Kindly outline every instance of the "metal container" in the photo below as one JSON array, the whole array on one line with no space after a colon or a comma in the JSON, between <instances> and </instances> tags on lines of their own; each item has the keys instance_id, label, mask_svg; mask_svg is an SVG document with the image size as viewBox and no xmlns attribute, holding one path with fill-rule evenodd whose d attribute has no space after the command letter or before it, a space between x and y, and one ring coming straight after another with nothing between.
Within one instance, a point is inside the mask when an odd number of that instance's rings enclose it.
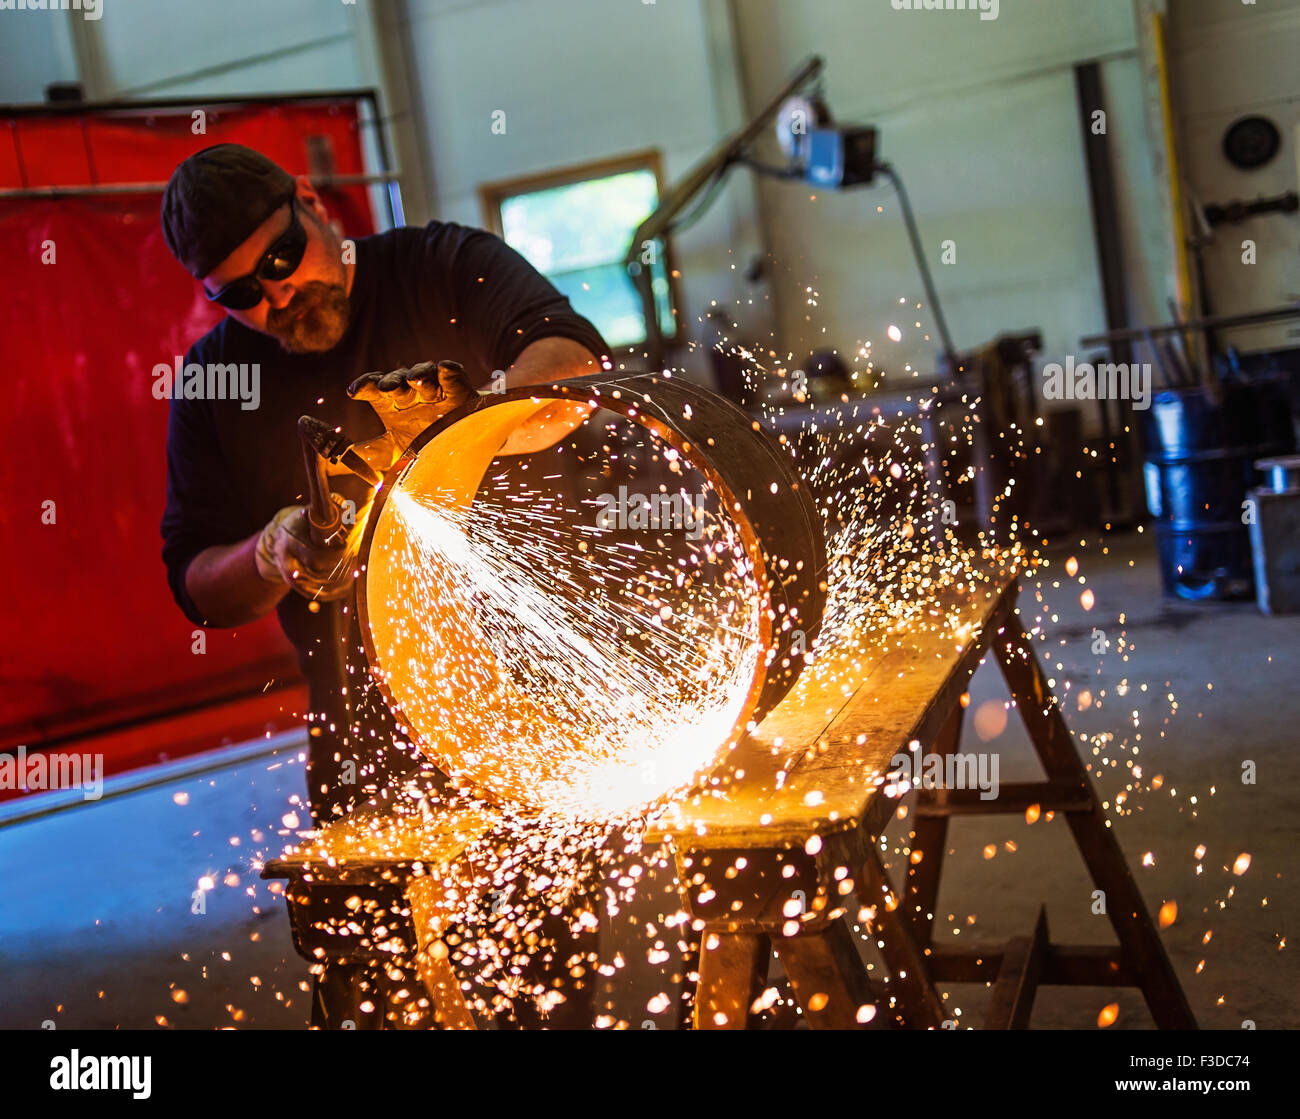
<instances>
[{"instance_id":1,"label":"metal container","mask_svg":"<svg viewBox=\"0 0 1300 1119\"><path fill-rule=\"evenodd\" d=\"M370 513L362 547L364 570L358 593L359 616L369 664L400 724L435 763L485 799L524 811L544 809L543 793L504 773L511 751L535 748L529 722L546 716L522 703L516 719L518 741L481 743L469 749L474 727L448 727L463 717L455 693L468 685L465 679L439 679L419 663L422 650L473 640L473 633L448 631L435 619L439 632L406 633L403 606L405 573L387 559L401 546L399 517L390 508L396 493L436 491L436 502L448 509L470 509L489 468L514 430L560 401L581 402L651 431L711 484L737 531L762 594L757 621L763 652L729 734L723 734L719 749L772 709L795 683L820 624L826 596L826 559L821 516L789 453L733 403L691 382L653 374L598 375L480 396L425 430L386 476ZM405 705L431 706L424 699L432 693L447 698L433 704L438 714L405 712ZM483 665L483 673L496 673L495 665Z\"/></svg>"},{"instance_id":2,"label":"metal container","mask_svg":"<svg viewBox=\"0 0 1300 1119\"><path fill-rule=\"evenodd\" d=\"M1253 512L1249 527L1254 565L1256 596L1260 610L1267 614L1291 614L1300 612L1300 456L1284 456L1261 460L1255 464L1268 480L1266 485L1251 491L1250 496Z\"/></svg>"},{"instance_id":3,"label":"metal container","mask_svg":"<svg viewBox=\"0 0 1300 1119\"><path fill-rule=\"evenodd\" d=\"M1169 390L1157 394L1143 417L1143 435L1147 450L1145 469L1148 506L1154 521L1165 593L1185 599L1249 597L1253 584L1250 543L1243 508L1248 489L1258 481L1254 463L1261 456L1287 453L1295 449L1286 381L1278 377L1223 384L1221 398L1204 388Z\"/></svg>"}]
</instances>

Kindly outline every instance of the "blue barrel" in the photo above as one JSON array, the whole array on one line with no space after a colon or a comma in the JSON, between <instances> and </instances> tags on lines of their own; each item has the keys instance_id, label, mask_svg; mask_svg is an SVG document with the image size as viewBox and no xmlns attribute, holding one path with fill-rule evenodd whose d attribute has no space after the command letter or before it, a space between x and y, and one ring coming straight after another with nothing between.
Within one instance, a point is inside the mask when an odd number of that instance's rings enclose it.
<instances>
[{"instance_id":1,"label":"blue barrel","mask_svg":"<svg viewBox=\"0 0 1300 1119\"><path fill-rule=\"evenodd\" d=\"M1167 390L1154 396L1150 410L1139 414L1146 452L1145 476L1148 507L1154 520L1164 593L1184 599L1245 598L1255 594L1249 529L1243 514L1247 491L1262 480L1253 463L1262 458L1293 453L1296 443L1289 398L1289 378L1280 375L1223 383L1217 396L1204 387Z\"/></svg>"}]
</instances>

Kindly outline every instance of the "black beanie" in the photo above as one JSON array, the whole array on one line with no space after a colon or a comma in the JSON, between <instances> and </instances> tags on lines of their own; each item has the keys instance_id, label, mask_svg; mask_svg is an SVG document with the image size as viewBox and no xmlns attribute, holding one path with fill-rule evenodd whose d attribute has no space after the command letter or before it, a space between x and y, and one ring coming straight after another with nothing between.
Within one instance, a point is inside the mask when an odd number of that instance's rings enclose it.
<instances>
[{"instance_id":1,"label":"black beanie","mask_svg":"<svg viewBox=\"0 0 1300 1119\"><path fill-rule=\"evenodd\" d=\"M266 156L242 145L227 143L208 147L188 157L176 167L164 192L160 218L166 243L173 254L196 278L202 279L243 242L279 207L292 197L297 189L294 178Z\"/></svg>"}]
</instances>

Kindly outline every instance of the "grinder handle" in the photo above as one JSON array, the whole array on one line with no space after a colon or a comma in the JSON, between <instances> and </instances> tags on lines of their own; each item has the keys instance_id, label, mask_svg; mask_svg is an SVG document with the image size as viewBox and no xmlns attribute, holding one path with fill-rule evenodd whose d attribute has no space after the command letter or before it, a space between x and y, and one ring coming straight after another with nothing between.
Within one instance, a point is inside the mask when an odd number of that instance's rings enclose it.
<instances>
[{"instance_id":1,"label":"grinder handle","mask_svg":"<svg viewBox=\"0 0 1300 1119\"><path fill-rule=\"evenodd\" d=\"M326 471L326 461L317 450L312 429L317 422L313 417L304 416L299 419L299 429L307 477L308 519L314 543L324 546L329 543L342 526L342 512L332 499Z\"/></svg>"}]
</instances>

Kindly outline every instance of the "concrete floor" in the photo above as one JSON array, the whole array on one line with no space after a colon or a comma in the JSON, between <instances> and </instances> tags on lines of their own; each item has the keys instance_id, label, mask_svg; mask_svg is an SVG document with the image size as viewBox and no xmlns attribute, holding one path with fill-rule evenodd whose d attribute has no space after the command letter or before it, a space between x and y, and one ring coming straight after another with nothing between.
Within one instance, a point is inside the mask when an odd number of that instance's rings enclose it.
<instances>
[{"instance_id":1,"label":"concrete floor","mask_svg":"<svg viewBox=\"0 0 1300 1119\"><path fill-rule=\"evenodd\" d=\"M1045 641L1039 651L1076 736L1109 732L1133 745L1136 710L1144 784L1159 774L1163 787L1130 798L1132 813L1115 822L1115 831L1153 916L1166 901L1177 903L1177 918L1161 936L1202 1028L1295 1028L1300 1025L1300 962L1286 940L1300 924L1297 794L1300 790L1300 756L1295 752L1300 724L1300 617L1268 618L1251 603L1193 604L1163 600L1149 535L1135 535L1112 544L1109 557L1092 548L1076 552L1095 605L1082 609L1078 579L1066 578L1059 552L1041 584ZM939 916L975 914L977 923L959 934L994 940L1029 934L1041 899L1054 941L1115 943L1106 918L1091 915L1092 888L1064 820L1029 825L1020 817L954 820ZM1102 1006L1118 1001L1116 1028L1146 1028L1153 1024L1138 991L1044 987L1035 1005L1035 1027L1094 1027ZM1002 781L1040 778L1041 773L1014 711L1004 732L981 742L979 711L1005 695L997 667L988 663L973 679L963 746L999 750ZM1093 766L1093 780L1104 802L1128 783L1117 768ZM961 986L953 993L979 1021L983 991ZM1106 655L1093 654L1094 627L1112 642ZM1231 871L1241 853L1250 853L1250 867L1240 878ZM1114 653L1120 631L1130 646L1127 665ZM1122 764L1129 756L1111 744L1100 755ZM1243 784L1243 761L1255 762L1256 783ZM1081 711L1081 691L1108 696ZM1131 690L1121 700L1115 686L1127 676ZM1021 594L1022 607L1036 601L1029 586ZM994 859L983 858L986 844L999 845Z\"/></svg>"},{"instance_id":2,"label":"concrete floor","mask_svg":"<svg viewBox=\"0 0 1300 1119\"><path fill-rule=\"evenodd\" d=\"M1262 617L1252 604L1187 604L1162 601L1150 537L1135 535L1077 553L1095 605L1086 613L1058 555L1038 587L1046 603L1043 652L1076 733L1111 732L1131 747L1136 710L1145 782L1159 773L1163 787L1136 795L1114 829L1153 913L1169 900L1177 903L1177 920L1161 934L1202 1027L1238 1029L1248 1019L1259 1028L1300 1028L1300 963L1286 940L1300 923L1300 898L1296 891L1300 757L1294 752L1300 720L1300 618ZM307 1023L306 966L292 951L283 903L257 877L256 863L286 842L291 797L304 797L303 771L290 753L0 829L0 1028L156 1026L300 1028ZM954 821L939 908L938 935L958 941L1028 935L1040 903L1046 904L1052 937L1063 942L1112 942L1109 923L1091 913L1091 886L1063 821L1029 823L1017 816ZM1013 710L1002 731L1004 691L995 665L985 665L972 682L964 747L999 752L1002 782L1041 777ZM1152 1025L1139 993L1125 990L1043 988L1035 1005L1034 1026L1094 1028L1101 1007L1118 1001L1117 1029ZM629 964L606 989L612 1012L634 1025L669 1022L644 1010L647 999L664 987L661 975L636 966L642 952L624 920L611 925L603 954L621 949ZM964 1024L979 1025L987 991L960 985L948 993ZM1093 778L1105 800L1122 788L1126 779L1107 765ZM192 894L204 874L217 880L202 914L192 913ZM659 908L649 895L623 915L635 923ZM1092 653L1095 626L1112 642L1106 655ZM1250 853L1250 869L1238 878L1231 870L1239 854ZM1242 762L1255 762L1256 783L1242 784ZM1127 665L1115 651L1121 630L1129 644ZM1033 586L1022 592L1022 603L1038 613ZM1117 740L1101 756L1124 762ZM1077 697L1087 688L1095 702L1082 711ZM1126 675L1131 687L1124 700L1114 690Z\"/></svg>"}]
</instances>

